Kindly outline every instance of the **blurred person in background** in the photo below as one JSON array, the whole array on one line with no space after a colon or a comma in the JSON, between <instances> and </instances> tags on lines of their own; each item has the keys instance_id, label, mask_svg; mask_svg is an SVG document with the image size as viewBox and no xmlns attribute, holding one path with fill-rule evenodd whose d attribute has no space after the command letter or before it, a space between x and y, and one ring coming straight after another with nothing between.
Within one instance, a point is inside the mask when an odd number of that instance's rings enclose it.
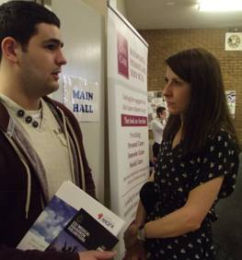
<instances>
[{"instance_id":1,"label":"blurred person in background","mask_svg":"<svg viewBox=\"0 0 242 260\"><path fill-rule=\"evenodd\" d=\"M154 118L151 122L151 129L153 133L154 142L152 147L153 153L153 161L154 163L157 159L159 153L160 147L162 141L163 133L165 127L166 121L166 108L164 107L159 106L156 110L156 118Z\"/></svg>"}]
</instances>

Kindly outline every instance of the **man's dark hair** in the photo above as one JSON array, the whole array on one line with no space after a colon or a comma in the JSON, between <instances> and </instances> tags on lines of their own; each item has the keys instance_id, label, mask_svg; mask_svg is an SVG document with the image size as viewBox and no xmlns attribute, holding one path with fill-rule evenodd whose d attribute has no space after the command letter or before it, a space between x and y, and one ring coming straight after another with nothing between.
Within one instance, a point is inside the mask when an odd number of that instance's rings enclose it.
<instances>
[{"instance_id":1,"label":"man's dark hair","mask_svg":"<svg viewBox=\"0 0 242 260\"><path fill-rule=\"evenodd\" d=\"M0 5L0 44L2 43L3 39L7 37L11 37L21 44L22 48L25 50L31 37L37 33L36 25L40 23L45 23L54 25L60 28L60 21L58 17L52 12L43 6L39 4L33 2L25 1L11 1L4 4ZM0 47L0 60L2 57L2 51Z\"/></svg>"},{"instance_id":2,"label":"man's dark hair","mask_svg":"<svg viewBox=\"0 0 242 260\"><path fill-rule=\"evenodd\" d=\"M157 107L156 111L158 117L160 113L161 114L162 114L164 110L165 112L166 108L161 106L159 106L160 107Z\"/></svg>"}]
</instances>

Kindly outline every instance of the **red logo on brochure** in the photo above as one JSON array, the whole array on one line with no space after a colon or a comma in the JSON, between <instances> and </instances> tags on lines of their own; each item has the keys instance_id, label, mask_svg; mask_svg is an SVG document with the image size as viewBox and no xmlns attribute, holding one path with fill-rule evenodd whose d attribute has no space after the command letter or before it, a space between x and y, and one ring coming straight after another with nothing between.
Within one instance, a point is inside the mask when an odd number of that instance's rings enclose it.
<instances>
[{"instance_id":1,"label":"red logo on brochure","mask_svg":"<svg viewBox=\"0 0 242 260\"><path fill-rule=\"evenodd\" d=\"M128 80L129 76L129 67L128 50L128 43L127 39L120 34L118 32L117 37L117 49L118 69L118 73L123 76L127 78Z\"/></svg>"},{"instance_id":2,"label":"red logo on brochure","mask_svg":"<svg viewBox=\"0 0 242 260\"><path fill-rule=\"evenodd\" d=\"M99 214L98 215L98 219L102 219L103 218L103 214L101 213Z\"/></svg>"},{"instance_id":3,"label":"red logo on brochure","mask_svg":"<svg viewBox=\"0 0 242 260\"><path fill-rule=\"evenodd\" d=\"M114 228L114 224L112 220L110 218L104 217L104 215L105 214L102 213L98 214L98 219L106 226L112 229Z\"/></svg>"}]
</instances>

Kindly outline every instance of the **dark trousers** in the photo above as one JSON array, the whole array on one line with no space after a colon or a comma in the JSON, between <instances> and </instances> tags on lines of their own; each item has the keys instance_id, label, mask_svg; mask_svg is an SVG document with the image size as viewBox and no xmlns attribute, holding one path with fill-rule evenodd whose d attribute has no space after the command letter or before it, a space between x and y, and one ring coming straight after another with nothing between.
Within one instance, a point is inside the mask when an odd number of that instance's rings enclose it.
<instances>
[{"instance_id":1,"label":"dark trousers","mask_svg":"<svg viewBox=\"0 0 242 260\"><path fill-rule=\"evenodd\" d=\"M152 150L153 148L153 157L156 157L157 159L160 149L160 144L155 142L153 145Z\"/></svg>"}]
</instances>

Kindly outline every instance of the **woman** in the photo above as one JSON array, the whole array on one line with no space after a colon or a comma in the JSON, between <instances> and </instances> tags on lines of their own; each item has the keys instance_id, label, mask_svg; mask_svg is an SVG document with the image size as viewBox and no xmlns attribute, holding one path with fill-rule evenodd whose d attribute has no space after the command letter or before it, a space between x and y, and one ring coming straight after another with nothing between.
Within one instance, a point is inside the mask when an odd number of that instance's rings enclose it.
<instances>
[{"instance_id":1,"label":"woman","mask_svg":"<svg viewBox=\"0 0 242 260\"><path fill-rule=\"evenodd\" d=\"M210 53L203 49L191 49L177 53L166 60L167 68L165 80L166 84L163 90L163 94L166 100L170 116L166 126L153 180L144 185L140 194L141 199L138 208L135 221L127 230L124 237L127 251L126 259L152 259L171 260L176 259L180 260L215 259L212 235L211 224L216 218L214 207L218 199L226 197L231 194L235 186L236 177L238 170L238 154L240 150L239 143L228 111L220 67L216 58ZM139 241L144 239L144 244Z\"/></svg>"}]
</instances>

